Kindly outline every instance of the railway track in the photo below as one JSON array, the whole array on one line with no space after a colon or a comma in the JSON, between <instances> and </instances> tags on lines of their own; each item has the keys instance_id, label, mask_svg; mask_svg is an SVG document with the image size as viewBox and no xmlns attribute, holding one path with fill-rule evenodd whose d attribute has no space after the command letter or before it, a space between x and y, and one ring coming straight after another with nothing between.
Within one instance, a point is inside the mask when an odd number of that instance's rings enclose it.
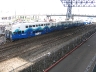
<instances>
[{"instance_id":1,"label":"railway track","mask_svg":"<svg viewBox=\"0 0 96 72\"><path fill-rule=\"evenodd\" d=\"M65 33L70 31L71 32L75 30L76 29L78 29L78 27L76 28L67 30L63 31L65 30L61 31L55 32L47 34L41 36L37 36L33 38L24 39L15 41L16 42L10 42L3 45L1 45L0 50L0 51L5 50L9 49L8 48L8 47L12 47L13 45L13 47L17 45L23 43L27 43L25 42L29 43L27 42L33 42L37 40L38 40L38 41L42 39L43 41L44 37L46 39L47 38L54 37L52 36L56 37L57 34L60 35L60 33Z\"/></svg>"},{"instance_id":2,"label":"railway track","mask_svg":"<svg viewBox=\"0 0 96 72\"><path fill-rule=\"evenodd\" d=\"M26 50L23 50L23 47L22 49L18 51L18 54L22 54L24 52L30 51L32 48L32 50L36 48L39 48L40 46L44 47L43 46L49 45L48 44L53 42L54 39L56 40L54 41L59 40L57 38L59 37L55 37L55 38L52 38L46 41L45 41L39 45L35 46L33 46L33 47ZM11 49L12 48L16 49L19 48L19 45L21 46L25 45L21 43L22 44L20 44L17 46L15 48L15 45L11 47L11 46L6 49L8 50L10 48ZM2 49L0 52L2 52L2 50L4 51L3 52L7 50L5 49ZM16 51L14 55L15 57L17 53ZM8 56L11 55L13 57L11 54L7 54ZM1 56L0 59L0 60L3 59ZM68 36L70 35L66 35L64 37ZM6 54L5 56L7 57ZM4 57L4 53L3 56ZM63 35L62 34L62 36L63 36ZM14 53L14 52L13 51L13 53Z\"/></svg>"},{"instance_id":3,"label":"railway track","mask_svg":"<svg viewBox=\"0 0 96 72\"><path fill-rule=\"evenodd\" d=\"M44 45L43 47L38 47L39 50L38 51L36 50L37 48L33 50L28 51L28 53L25 54L24 52L25 56L20 56L20 57L25 59L25 58L27 59L26 57L28 56L29 58L34 58L35 56L39 55L40 53L45 52L47 50L55 46L60 44L60 43L65 42L73 38L72 37L74 38L75 37L78 36L78 34L76 35L76 34L69 35L68 37L66 36L66 37L62 37L61 38L59 37L60 38L54 41L52 43L49 42L47 45ZM80 30L77 31L79 33L79 36L81 32L79 32ZM64 40L63 38L65 38ZM31 57L29 57L30 55ZM29 61L31 60L29 59ZM86 29L87 32L87 29ZM72 35L74 35L72 36ZM95 28L96 28L96 27ZM76 32L75 32L76 33ZM59 40L59 41L58 41Z\"/></svg>"},{"instance_id":4,"label":"railway track","mask_svg":"<svg viewBox=\"0 0 96 72\"><path fill-rule=\"evenodd\" d=\"M37 39L39 42L35 43L29 40L25 42L24 41L18 44L18 43L15 44L11 46L5 47L7 46L0 48L0 61L3 61L10 58L11 56L11 58L16 56L20 55L29 51L31 51L31 53L33 53L40 50L41 51L42 49L42 52L46 50L47 47L45 47L49 45L49 44L57 42L58 45L58 40L61 40L65 38L66 40L64 41L67 41L69 39L73 37L74 37L75 34L79 35L77 34L79 33L80 35L80 30L82 32L84 29L86 31L90 28L94 28L94 26L88 26L90 27L86 26L86 28L84 25L83 27L74 29L72 31L70 28L69 33L66 33L62 34L64 32L61 32L61 34L60 33L56 33L59 34L61 35L57 35L59 36L56 35L55 37L52 37L48 39L43 39L43 41L41 41L41 44L40 41L39 41L41 39ZM23 48L24 46L28 48L28 49ZM31 47L30 49L30 44L32 44ZM36 42L34 38L33 41L35 41ZM40 38L42 39L42 37ZM37 47L36 45L37 43ZM55 34L53 35L54 36ZM70 38L69 37L70 35ZM20 49L17 49L18 48Z\"/></svg>"}]
</instances>

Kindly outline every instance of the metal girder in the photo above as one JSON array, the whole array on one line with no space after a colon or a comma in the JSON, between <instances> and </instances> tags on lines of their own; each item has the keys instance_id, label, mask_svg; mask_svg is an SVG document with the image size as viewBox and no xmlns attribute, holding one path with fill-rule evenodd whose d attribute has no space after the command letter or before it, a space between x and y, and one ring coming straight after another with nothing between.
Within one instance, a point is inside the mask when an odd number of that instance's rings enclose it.
<instances>
[{"instance_id":1,"label":"metal girder","mask_svg":"<svg viewBox=\"0 0 96 72\"><path fill-rule=\"evenodd\" d=\"M96 7L96 0L60 0L62 3L64 7L68 7L67 10L66 18L67 20L72 19L72 7Z\"/></svg>"},{"instance_id":2,"label":"metal girder","mask_svg":"<svg viewBox=\"0 0 96 72\"><path fill-rule=\"evenodd\" d=\"M72 14L72 17L76 16L83 17L96 17L96 15L84 15ZM55 15L46 15L47 17L54 16L67 16L63 14L57 14Z\"/></svg>"},{"instance_id":3,"label":"metal girder","mask_svg":"<svg viewBox=\"0 0 96 72\"><path fill-rule=\"evenodd\" d=\"M67 1L68 8L67 9L66 20L72 19L72 0L67 0L68 2Z\"/></svg>"},{"instance_id":4,"label":"metal girder","mask_svg":"<svg viewBox=\"0 0 96 72\"><path fill-rule=\"evenodd\" d=\"M60 0L62 3L64 7L68 7L68 4L72 4L72 7L96 7L96 0Z\"/></svg>"}]
</instances>

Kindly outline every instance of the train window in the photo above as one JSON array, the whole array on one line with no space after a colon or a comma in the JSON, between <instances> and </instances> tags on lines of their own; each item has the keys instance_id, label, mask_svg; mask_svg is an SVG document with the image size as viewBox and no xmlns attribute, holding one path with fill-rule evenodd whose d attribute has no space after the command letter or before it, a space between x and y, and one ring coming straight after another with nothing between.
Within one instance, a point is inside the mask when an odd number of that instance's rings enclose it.
<instances>
[{"instance_id":1,"label":"train window","mask_svg":"<svg viewBox=\"0 0 96 72\"><path fill-rule=\"evenodd\" d=\"M45 27L45 24L44 25Z\"/></svg>"},{"instance_id":2,"label":"train window","mask_svg":"<svg viewBox=\"0 0 96 72\"><path fill-rule=\"evenodd\" d=\"M29 27L32 27L32 25L29 25Z\"/></svg>"},{"instance_id":3,"label":"train window","mask_svg":"<svg viewBox=\"0 0 96 72\"><path fill-rule=\"evenodd\" d=\"M28 28L28 26L25 27Z\"/></svg>"},{"instance_id":4,"label":"train window","mask_svg":"<svg viewBox=\"0 0 96 72\"><path fill-rule=\"evenodd\" d=\"M43 24L40 25L43 26Z\"/></svg>"},{"instance_id":5,"label":"train window","mask_svg":"<svg viewBox=\"0 0 96 72\"><path fill-rule=\"evenodd\" d=\"M21 31L18 31L18 34L21 34Z\"/></svg>"},{"instance_id":6,"label":"train window","mask_svg":"<svg viewBox=\"0 0 96 72\"><path fill-rule=\"evenodd\" d=\"M13 32L13 34L16 34L16 32Z\"/></svg>"},{"instance_id":7,"label":"train window","mask_svg":"<svg viewBox=\"0 0 96 72\"><path fill-rule=\"evenodd\" d=\"M35 27L35 25L32 26Z\"/></svg>"},{"instance_id":8,"label":"train window","mask_svg":"<svg viewBox=\"0 0 96 72\"><path fill-rule=\"evenodd\" d=\"M50 25L50 23L47 24Z\"/></svg>"},{"instance_id":9,"label":"train window","mask_svg":"<svg viewBox=\"0 0 96 72\"><path fill-rule=\"evenodd\" d=\"M35 26L38 27L38 25Z\"/></svg>"},{"instance_id":10,"label":"train window","mask_svg":"<svg viewBox=\"0 0 96 72\"><path fill-rule=\"evenodd\" d=\"M18 34L16 31L15 34Z\"/></svg>"},{"instance_id":11,"label":"train window","mask_svg":"<svg viewBox=\"0 0 96 72\"><path fill-rule=\"evenodd\" d=\"M39 25L40 27L40 24Z\"/></svg>"},{"instance_id":12,"label":"train window","mask_svg":"<svg viewBox=\"0 0 96 72\"><path fill-rule=\"evenodd\" d=\"M24 31L21 32L24 33Z\"/></svg>"}]
</instances>

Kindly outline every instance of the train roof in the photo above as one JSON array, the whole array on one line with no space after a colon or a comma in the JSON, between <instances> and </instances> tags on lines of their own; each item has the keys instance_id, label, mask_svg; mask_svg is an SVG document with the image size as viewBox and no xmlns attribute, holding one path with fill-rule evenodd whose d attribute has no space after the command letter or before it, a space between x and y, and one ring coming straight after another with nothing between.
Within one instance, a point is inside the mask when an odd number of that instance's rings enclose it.
<instances>
[{"instance_id":1,"label":"train roof","mask_svg":"<svg viewBox=\"0 0 96 72\"><path fill-rule=\"evenodd\" d=\"M15 26L26 25L30 25L39 24L50 23L48 22L19 22L11 24L11 26Z\"/></svg>"}]
</instances>

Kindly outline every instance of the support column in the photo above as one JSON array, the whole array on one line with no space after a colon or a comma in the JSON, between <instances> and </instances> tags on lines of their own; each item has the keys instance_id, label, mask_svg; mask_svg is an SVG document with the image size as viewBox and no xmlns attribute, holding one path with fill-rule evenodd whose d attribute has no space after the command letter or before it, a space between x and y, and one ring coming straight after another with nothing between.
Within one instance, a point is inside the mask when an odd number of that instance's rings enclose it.
<instances>
[{"instance_id":1,"label":"support column","mask_svg":"<svg viewBox=\"0 0 96 72\"><path fill-rule=\"evenodd\" d=\"M66 20L72 19L72 0L69 0L66 2L68 6L67 9Z\"/></svg>"}]
</instances>

